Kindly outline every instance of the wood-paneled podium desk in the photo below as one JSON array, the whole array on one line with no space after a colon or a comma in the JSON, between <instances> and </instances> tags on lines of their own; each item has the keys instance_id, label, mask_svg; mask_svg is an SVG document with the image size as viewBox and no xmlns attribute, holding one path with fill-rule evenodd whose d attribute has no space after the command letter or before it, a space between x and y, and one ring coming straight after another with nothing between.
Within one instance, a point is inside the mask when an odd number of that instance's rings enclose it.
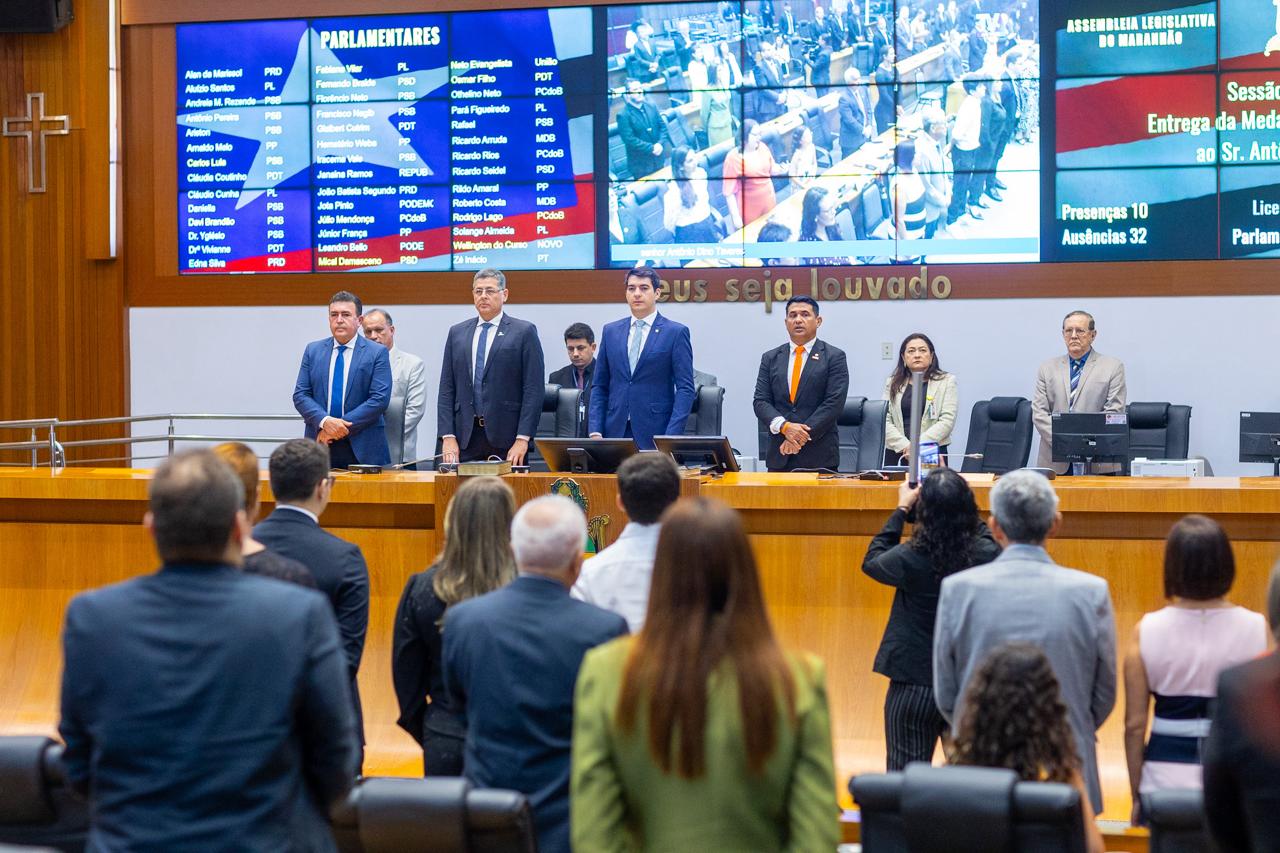
<instances>
[{"instance_id":1,"label":"wood-paneled podium desk","mask_svg":"<svg viewBox=\"0 0 1280 853\"><path fill-rule=\"evenodd\" d=\"M756 548L766 596L778 632L786 644L818 653L827 661L838 774L884 769L882 705L886 681L870 671L893 593L861 575L860 564L869 541L896 503L896 484L817 479L815 475L740 474L685 482L684 491L718 497L741 511ZM56 724L60 658L59 633L66 602L77 592L155 569L157 560L142 526L149 472L122 469L48 470L0 469L0 545L6 558L0 573L0 626L4 689L0 693L0 733L51 732ZM1123 649L1140 614L1161 606L1163 539L1174 520L1190 511L1210 514L1224 525L1234 540L1239 568L1233 600L1261 610L1267 573L1280 552L1280 482L1269 478L1146 479L1064 478L1055 481L1065 518L1062 533L1048 547L1058 562L1100 574L1110 582ZM458 479L426 473L397 473L364 477L340 475L323 522L333 532L362 546L370 567L372 596L368 640L360 676L368 742L367 773L413 775L421 770L417 744L395 727L396 709L390 677L391 622L406 578L430 564L439 547L437 532ZM589 502L589 516L609 516L600 529L603 544L613 541L626 521L613 502L616 487L612 477L530 474L508 477L521 501L550 491L554 481L571 481ZM1099 736L1107 818L1129 816L1119 704ZM986 511L990 482L974 482L979 504Z\"/></svg>"}]
</instances>

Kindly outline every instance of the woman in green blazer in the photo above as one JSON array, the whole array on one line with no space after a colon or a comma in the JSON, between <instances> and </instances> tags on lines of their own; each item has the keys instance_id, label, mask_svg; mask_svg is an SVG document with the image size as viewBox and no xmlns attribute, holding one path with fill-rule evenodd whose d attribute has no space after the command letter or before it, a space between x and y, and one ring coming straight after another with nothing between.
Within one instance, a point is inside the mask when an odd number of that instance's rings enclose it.
<instances>
[{"instance_id":1,"label":"woman in green blazer","mask_svg":"<svg viewBox=\"0 0 1280 853\"><path fill-rule=\"evenodd\" d=\"M641 634L613 641L588 653L579 674L575 698L571 794L571 828L574 851L714 851L726 853L768 853L772 851L833 851L840 840L824 669L817 657L785 654L775 640L764 607L754 558L737 512L709 497L680 500L663 517L646 620Z\"/></svg>"},{"instance_id":2,"label":"woman in green blazer","mask_svg":"<svg viewBox=\"0 0 1280 853\"><path fill-rule=\"evenodd\" d=\"M897 365L892 375L886 379L883 399L889 401L885 435L885 465L898 465L910 446L909 431L911 373L918 371L924 374L923 388L925 399L922 409L921 442L937 442L943 457L943 465L957 416L959 400L955 376L941 369L931 340L924 333L912 333L901 343Z\"/></svg>"}]
</instances>

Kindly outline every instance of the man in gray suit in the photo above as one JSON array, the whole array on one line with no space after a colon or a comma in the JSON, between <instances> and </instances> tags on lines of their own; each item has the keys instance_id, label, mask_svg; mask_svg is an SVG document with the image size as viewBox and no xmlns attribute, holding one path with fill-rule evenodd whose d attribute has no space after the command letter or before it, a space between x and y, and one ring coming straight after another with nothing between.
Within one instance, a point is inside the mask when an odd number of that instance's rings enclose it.
<instances>
[{"instance_id":1,"label":"man in gray suit","mask_svg":"<svg viewBox=\"0 0 1280 853\"><path fill-rule=\"evenodd\" d=\"M1052 463L1052 413L1057 412L1098 412L1121 413L1126 411L1127 393L1123 363L1115 358L1103 355L1092 348L1097 332L1094 318L1085 311L1073 311L1064 318L1062 331L1068 354L1047 360L1039 366L1032 409L1034 423L1040 438L1037 467L1051 467L1062 475L1073 469L1069 463ZM1094 473L1113 473L1119 470L1119 465L1098 464L1093 466ZM1077 463L1080 467L1071 473L1083 473L1083 463Z\"/></svg>"},{"instance_id":2,"label":"man in gray suit","mask_svg":"<svg viewBox=\"0 0 1280 853\"><path fill-rule=\"evenodd\" d=\"M948 128L947 117L938 107L931 107L924 110L923 127L924 132L916 137L916 154L912 170L919 175L925 189L925 204L926 216L925 239L933 238L940 226L945 223L945 216L951 201L951 180L948 161L944 148Z\"/></svg>"},{"instance_id":3,"label":"man in gray suit","mask_svg":"<svg viewBox=\"0 0 1280 853\"><path fill-rule=\"evenodd\" d=\"M425 366L422 359L394 346L395 328L390 314L383 309L369 309L362 318L362 327L366 337L383 345L389 352L393 380L390 401L384 414L391 465L396 465L417 460L417 429L425 411ZM405 466L412 469L416 466Z\"/></svg>"},{"instance_id":4,"label":"man in gray suit","mask_svg":"<svg viewBox=\"0 0 1280 853\"><path fill-rule=\"evenodd\" d=\"M1057 497L1048 480L1036 472L1021 470L1004 475L991 491L991 532L1005 550L994 562L951 575L942 581L936 620L933 655L935 699L941 712L956 730L965 711L961 704L969 679L992 649L1009 642L1028 642L1040 648L1049 659L1056 674L1083 766L1082 772L1096 814L1102 807L1096 752L1096 732L1113 709L1116 697L1115 623L1107 582L1097 576L1055 565L1042 544L1055 533L1061 521Z\"/></svg>"}]
</instances>

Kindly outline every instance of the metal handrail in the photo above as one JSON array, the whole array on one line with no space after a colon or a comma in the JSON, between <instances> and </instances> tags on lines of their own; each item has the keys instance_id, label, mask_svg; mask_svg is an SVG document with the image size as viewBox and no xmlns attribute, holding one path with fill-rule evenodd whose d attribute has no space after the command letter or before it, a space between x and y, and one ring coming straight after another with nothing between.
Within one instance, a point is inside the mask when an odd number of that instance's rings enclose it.
<instances>
[{"instance_id":1,"label":"metal handrail","mask_svg":"<svg viewBox=\"0 0 1280 853\"><path fill-rule=\"evenodd\" d=\"M167 455L172 456L179 441L208 442L212 441L275 442L283 440L280 436L265 437L221 436L193 434L181 434L176 431L176 422L187 420L214 420L264 422L268 421L293 422L302 420L298 415L193 413L172 413L61 421L53 418L0 421L0 429L29 429L30 441L0 442L0 451L31 451L30 467L63 467L67 464L64 449L68 447L127 445L155 442L167 442ZM129 424L167 420L168 430L162 435L124 436L101 439L86 439L58 442L56 429L106 425ZM39 461L40 449L48 449L49 463ZM108 457L90 461L121 461L132 457ZM41 440L36 432L41 428L48 429L47 440ZM141 458L164 458L160 457L136 457Z\"/></svg>"}]
</instances>

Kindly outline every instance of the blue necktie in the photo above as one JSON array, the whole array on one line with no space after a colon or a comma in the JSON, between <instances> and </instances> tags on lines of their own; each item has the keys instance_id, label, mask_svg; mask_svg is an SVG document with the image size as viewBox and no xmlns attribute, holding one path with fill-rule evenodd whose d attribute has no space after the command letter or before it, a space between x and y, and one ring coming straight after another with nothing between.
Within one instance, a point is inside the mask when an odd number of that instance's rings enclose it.
<instances>
[{"instance_id":1,"label":"blue necktie","mask_svg":"<svg viewBox=\"0 0 1280 853\"><path fill-rule=\"evenodd\" d=\"M476 352L473 379L473 400L476 416L484 417L484 410L482 388L482 383L485 366L487 341L489 332L493 324L485 321L481 326L481 331Z\"/></svg>"},{"instance_id":2,"label":"blue necktie","mask_svg":"<svg viewBox=\"0 0 1280 853\"><path fill-rule=\"evenodd\" d=\"M341 419L343 414L344 392L344 374L345 360L344 355L347 345L339 345L337 356L334 366L331 383L330 400L328 412L331 417Z\"/></svg>"},{"instance_id":3,"label":"blue necktie","mask_svg":"<svg viewBox=\"0 0 1280 853\"><path fill-rule=\"evenodd\" d=\"M628 354L629 360L629 368L633 374L637 364L641 353L643 341L643 331L646 325L645 320L636 320L634 323L634 328Z\"/></svg>"}]
</instances>

